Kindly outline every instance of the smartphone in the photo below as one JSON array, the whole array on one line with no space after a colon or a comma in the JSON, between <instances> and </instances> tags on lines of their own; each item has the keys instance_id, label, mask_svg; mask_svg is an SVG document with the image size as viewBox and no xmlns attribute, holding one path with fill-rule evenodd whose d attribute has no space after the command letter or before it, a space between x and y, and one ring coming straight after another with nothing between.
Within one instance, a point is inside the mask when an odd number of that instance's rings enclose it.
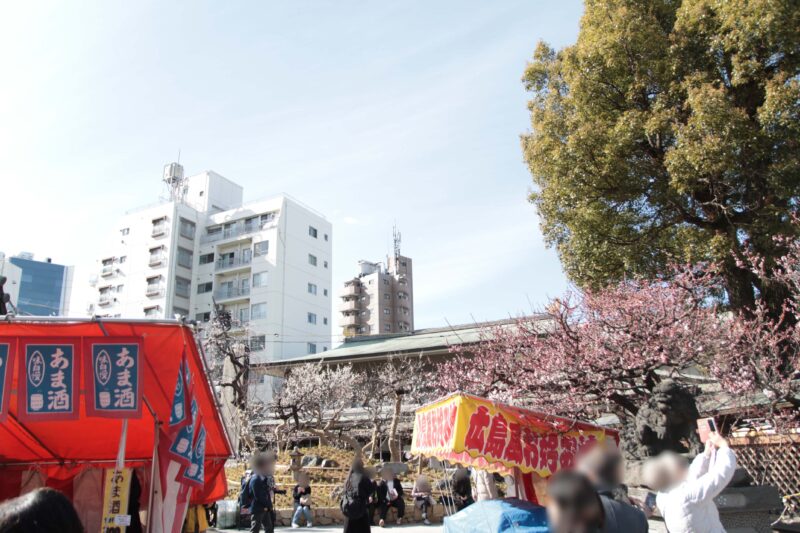
<instances>
[{"instance_id":1,"label":"smartphone","mask_svg":"<svg viewBox=\"0 0 800 533\"><path fill-rule=\"evenodd\" d=\"M653 492L648 492L646 496L644 504L647 509L651 512L655 509L656 505L656 494Z\"/></svg>"},{"instance_id":2,"label":"smartphone","mask_svg":"<svg viewBox=\"0 0 800 533\"><path fill-rule=\"evenodd\" d=\"M703 418L697 420L697 424L698 432L701 442L705 444L709 437L710 433L714 432L718 432L717 424L713 418Z\"/></svg>"}]
</instances>

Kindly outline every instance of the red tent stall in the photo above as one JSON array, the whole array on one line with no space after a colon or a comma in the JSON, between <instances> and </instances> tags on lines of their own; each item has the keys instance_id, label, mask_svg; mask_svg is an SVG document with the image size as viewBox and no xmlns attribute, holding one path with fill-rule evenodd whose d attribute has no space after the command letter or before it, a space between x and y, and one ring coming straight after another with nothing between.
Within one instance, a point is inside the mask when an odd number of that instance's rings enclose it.
<instances>
[{"instance_id":1,"label":"red tent stall","mask_svg":"<svg viewBox=\"0 0 800 533\"><path fill-rule=\"evenodd\" d=\"M192 329L177 321L129 320L81 320L22 317L0 318L0 502L42 485L59 489L74 501L82 518L98 511L87 510L84 514L78 502L103 501L102 483L97 487L98 472L115 467L124 421L128 420L123 466L134 469L142 487L141 509L155 510L152 515L169 505L169 497L182 494L191 503L206 503L224 498L227 488L223 464L233 453L206 370L205 361L197 346ZM178 491L183 485L174 483L179 469L164 459L165 435L169 432L179 379L184 367L191 381L188 386L196 413L194 428L188 439L195 442L195 457L201 464L190 472L194 474L190 491ZM124 364L131 359L113 359L96 350L98 346L132 346L137 354L134 379ZM133 384L126 397L119 396L114 382L104 388L110 372L128 372L116 375ZM150 520L148 531L171 531L176 517L166 526L159 520ZM49 377L52 385L62 385L64 393L57 388L38 390L44 377ZM171 465L170 480L164 474ZM120 349L120 357L129 353Z\"/></svg>"},{"instance_id":2,"label":"red tent stall","mask_svg":"<svg viewBox=\"0 0 800 533\"><path fill-rule=\"evenodd\" d=\"M455 393L417 409L415 417L411 453L476 468L513 476L516 483L517 497L535 502L534 477L546 478L561 469L571 467L582 450L611 438L619 442L617 431L592 424L549 415L535 411L506 405L463 393Z\"/></svg>"}]
</instances>

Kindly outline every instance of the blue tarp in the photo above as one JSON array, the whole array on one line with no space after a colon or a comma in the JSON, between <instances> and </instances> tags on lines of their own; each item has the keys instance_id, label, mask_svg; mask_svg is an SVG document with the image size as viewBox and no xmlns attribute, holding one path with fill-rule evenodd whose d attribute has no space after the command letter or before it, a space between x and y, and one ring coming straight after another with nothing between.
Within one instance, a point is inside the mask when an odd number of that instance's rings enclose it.
<instances>
[{"instance_id":1,"label":"blue tarp","mask_svg":"<svg viewBox=\"0 0 800 533\"><path fill-rule=\"evenodd\" d=\"M532 503L517 499L505 499L503 500L490 500L477 502L457 513L444 519L444 533L547 533L549 530L547 522L545 509Z\"/></svg>"}]
</instances>

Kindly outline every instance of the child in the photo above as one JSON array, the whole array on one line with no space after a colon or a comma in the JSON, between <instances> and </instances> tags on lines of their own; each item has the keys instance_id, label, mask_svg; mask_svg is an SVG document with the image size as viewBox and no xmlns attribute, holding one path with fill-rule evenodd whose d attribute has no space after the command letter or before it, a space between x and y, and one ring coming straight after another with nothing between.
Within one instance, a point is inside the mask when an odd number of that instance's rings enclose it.
<instances>
[{"instance_id":1,"label":"child","mask_svg":"<svg viewBox=\"0 0 800 533\"><path fill-rule=\"evenodd\" d=\"M292 520L292 528L299 528L299 520L301 515L305 516L306 522L306 526L310 528L313 527L312 521L311 502L311 490L308 473L299 471L298 475L297 484L292 491L294 502L294 507L295 511Z\"/></svg>"},{"instance_id":2,"label":"child","mask_svg":"<svg viewBox=\"0 0 800 533\"><path fill-rule=\"evenodd\" d=\"M425 525L430 525L431 523L428 517L428 510L434 505L434 501L432 497L432 489L429 481L426 476L422 475L418 477L412 490L412 494L411 495L417 508L421 509L423 521Z\"/></svg>"}]
</instances>

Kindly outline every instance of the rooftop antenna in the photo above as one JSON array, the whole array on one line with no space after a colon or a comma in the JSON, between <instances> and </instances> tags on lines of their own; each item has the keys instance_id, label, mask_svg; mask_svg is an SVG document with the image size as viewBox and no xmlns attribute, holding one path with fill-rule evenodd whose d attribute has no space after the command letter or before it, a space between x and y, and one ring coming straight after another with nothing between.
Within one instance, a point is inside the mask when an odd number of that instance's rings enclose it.
<instances>
[{"instance_id":1,"label":"rooftop antenna","mask_svg":"<svg viewBox=\"0 0 800 533\"><path fill-rule=\"evenodd\" d=\"M393 227L393 242L394 256L396 261L399 259L400 255L401 233L398 230L396 224Z\"/></svg>"},{"instance_id":2,"label":"rooftop antenna","mask_svg":"<svg viewBox=\"0 0 800 533\"><path fill-rule=\"evenodd\" d=\"M187 184L184 175L184 167L178 162L173 162L165 165L163 173L163 181L166 185L170 201L183 202L187 190ZM178 157L180 160L180 150Z\"/></svg>"}]
</instances>

